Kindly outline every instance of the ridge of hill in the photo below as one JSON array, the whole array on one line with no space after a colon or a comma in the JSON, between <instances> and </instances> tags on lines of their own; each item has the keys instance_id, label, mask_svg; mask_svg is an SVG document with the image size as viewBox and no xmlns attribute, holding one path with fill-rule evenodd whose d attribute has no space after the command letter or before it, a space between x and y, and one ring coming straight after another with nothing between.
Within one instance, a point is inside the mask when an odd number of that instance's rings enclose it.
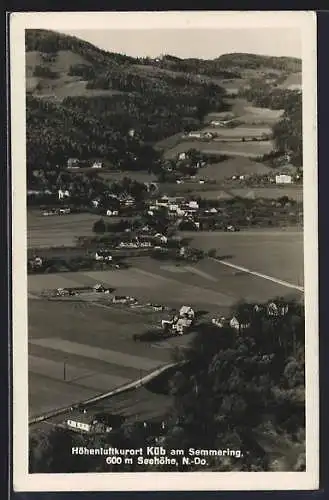
<instances>
[{"instance_id":1,"label":"ridge of hill","mask_svg":"<svg viewBox=\"0 0 329 500\"><path fill-rule=\"evenodd\" d=\"M41 96L63 98L67 96L84 95L102 95L114 92L134 92L136 86L140 86L142 91L150 87L154 88L163 85L163 81L170 86L173 82L175 86L198 85L221 85L221 79L238 79L242 85L246 76L262 77L267 75L285 79L292 73L301 72L301 61L295 58L275 57L238 53L226 54L212 60L189 58L183 59L169 54L159 58L137 58L103 50L90 43L75 37L48 30L26 30L26 47L27 91Z\"/></svg>"},{"instance_id":2,"label":"ridge of hill","mask_svg":"<svg viewBox=\"0 0 329 500\"><path fill-rule=\"evenodd\" d=\"M216 60L225 66L237 66L241 68L256 69L261 67L294 73L301 72L302 62L299 58L280 56L270 56L258 54L242 53L227 53L219 56Z\"/></svg>"}]
</instances>

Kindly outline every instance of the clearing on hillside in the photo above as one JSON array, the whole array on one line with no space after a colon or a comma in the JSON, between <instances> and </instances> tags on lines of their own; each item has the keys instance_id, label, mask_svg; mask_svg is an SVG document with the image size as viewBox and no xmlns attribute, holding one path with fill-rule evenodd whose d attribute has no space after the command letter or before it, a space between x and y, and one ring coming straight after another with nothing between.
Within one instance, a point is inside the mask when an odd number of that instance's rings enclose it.
<instances>
[{"instance_id":1,"label":"clearing on hillside","mask_svg":"<svg viewBox=\"0 0 329 500\"><path fill-rule=\"evenodd\" d=\"M271 173L271 168L261 163L255 162L248 158L231 158L225 161L209 165L199 170L196 176L198 178L204 178L212 180L221 181L225 179L230 178L235 175L265 175Z\"/></svg>"},{"instance_id":2,"label":"clearing on hillside","mask_svg":"<svg viewBox=\"0 0 329 500\"><path fill-rule=\"evenodd\" d=\"M173 148L165 151L164 156L169 159L172 158L176 158L178 153L187 151L190 149L195 149L206 154L216 155L239 156L253 158L257 158L266 154L269 154L273 149L273 145L271 141L253 142L255 141L245 142L225 142L215 141L207 142L197 140L193 141L184 141Z\"/></svg>"}]
</instances>

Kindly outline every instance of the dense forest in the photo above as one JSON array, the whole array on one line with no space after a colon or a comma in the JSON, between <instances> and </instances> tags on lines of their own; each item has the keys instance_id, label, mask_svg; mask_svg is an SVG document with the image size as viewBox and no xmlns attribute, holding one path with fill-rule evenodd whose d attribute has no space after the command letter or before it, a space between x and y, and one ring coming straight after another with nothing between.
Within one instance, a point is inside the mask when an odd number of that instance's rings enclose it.
<instances>
[{"instance_id":1,"label":"dense forest","mask_svg":"<svg viewBox=\"0 0 329 500\"><path fill-rule=\"evenodd\" d=\"M266 451L268 444L272 447L275 442L281 470L305 470L305 432L304 410L305 398L304 365L304 309L299 303L292 301L287 303L277 298L274 306L256 306L242 301L231 310L240 323L240 328L224 327L220 329L211 323L202 325L187 350L175 352L172 357L181 364L163 385L172 398L172 409L166 417L166 429L163 433L162 444L166 449L179 448L228 448L242 450L241 458L229 457L219 459L212 457L207 469L222 471L238 470L243 471L264 471L275 470L273 456ZM109 434L95 436L81 435L62 429L30 433L30 472L92 472L144 470L171 470L163 467L153 468L130 465L107 465L102 457L81 456L72 458L70 450L74 446L135 448L154 444L157 434L147 434L140 422L128 422Z\"/></svg>"}]
</instances>

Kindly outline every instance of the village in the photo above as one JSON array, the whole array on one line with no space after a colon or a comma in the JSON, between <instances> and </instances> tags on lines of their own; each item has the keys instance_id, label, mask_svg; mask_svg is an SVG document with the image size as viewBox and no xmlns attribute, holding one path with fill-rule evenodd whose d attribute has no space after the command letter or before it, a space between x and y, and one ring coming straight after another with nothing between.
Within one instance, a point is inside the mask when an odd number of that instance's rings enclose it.
<instances>
[{"instance_id":1,"label":"village","mask_svg":"<svg viewBox=\"0 0 329 500\"><path fill-rule=\"evenodd\" d=\"M32 472L105 471L104 463L86 461L78 465L61 450L104 443L111 447L138 449L143 445L202 448L223 443L241 449L245 459L211 464L210 470L271 470L268 448L259 435L288 441L291 448L302 440L304 327L303 194L303 168L301 118L301 61L250 54L227 54L215 59L145 58L104 51L77 38L54 32L31 30L26 37L27 181L27 226L26 265L28 288L28 363L30 466ZM150 471L147 467L134 468L128 461L123 471ZM267 426L276 430L267 434Z\"/></svg>"}]
</instances>

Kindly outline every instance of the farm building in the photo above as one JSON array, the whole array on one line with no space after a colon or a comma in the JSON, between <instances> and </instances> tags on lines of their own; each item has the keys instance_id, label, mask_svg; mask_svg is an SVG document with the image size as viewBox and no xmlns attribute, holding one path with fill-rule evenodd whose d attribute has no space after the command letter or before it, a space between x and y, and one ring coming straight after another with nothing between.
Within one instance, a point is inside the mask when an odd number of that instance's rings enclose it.
<instances>
[{"instance_id":1,"label":"farm building","mask_svg":"<svg viewBox=\"0 0 329 500\"><path fill-rule=\"evenodd\" d=\"M118 210L112 210L109 209L106 211L106 215L111 217L112 216L118 216L119 212Z\"/></svg>"},{"instance_id":2,"label":"farm building","mask_svg":"<svg viewBox=\"0 0 329 500\"><path fill-rule=\"evenodd\" d=\"M275 180L277 185L278 184L291 184L292 182L292 176L290 175L282 174L280 175L276 175Z\"/></svg>"},{"instance_id":3,"label":"farm building","mask_svg":"<svg viewBox=\"0 0 329 500\"><path fill-rule=\"evenodd\" d=\"M201 132L193 131L191 132L189 132L188 137L193 138L200 138L202 137L202 133Z\"/></svg>"},{"instance_id":4,"label":"farm building","mask_svg":"<svg viewBox=\"0 0 329 500\"><path fill-rule=\"evenodd\" d=\"M67 161L67 168L71 169L72 168L79 168L79 160L76 158L69 158Z\"/></svg>"},{"instance_id":5,"label":"farm building","mask_svg":"<svg viewBox=\"0 0 329 500\"><path fill-rule=\"evenodd\" d=\"M70 196L70 192L68 190L64 190L60 189L58 191L58 199L63 199Z\"/></svg>"},{"instance_id":6,"label":"farm building","mask_svg":"<svg viewBox=\"0 0 329 500\"><path fill-rule=\"evenodd\" d=\"M94 257L96 261L112 261L112 256L110 251L105 249L103 250L97 250Z\"/></svg>"},{"instance_id":7,"label":"farm building","mask_svg":"<svg viewBox=\"0 0 329 500\"><path fill-rule=\"evenodd\" d=\"M97 161L93 163L91 167L91 168L96 169L101 169L103 166L102 162L98 161Z\"/></svg>"},{"instance_id":8,"label":"farm building","mask_svg":"<svg viewBox=\"0 0 329 500\"><path fill-rule=\"evenodd\" d=\"M68 428L76 432L87 433L109 433L116 429L120 427L125 420L125 418L119 415L115 415L99 414L93 416L87 414L87 410L72 415L65 423Z\"/></svg>"},{"instance_id":9,"label":"farm building","mask_svg":"<svg viewBox=\"0 0 329 500\"><path fill-rule=\"evenodd\" d=\"M112 302L115 304L135 304L138 302L136 298L128 296L115 296L112 298Z\"/></svg>"}]
</instances>

